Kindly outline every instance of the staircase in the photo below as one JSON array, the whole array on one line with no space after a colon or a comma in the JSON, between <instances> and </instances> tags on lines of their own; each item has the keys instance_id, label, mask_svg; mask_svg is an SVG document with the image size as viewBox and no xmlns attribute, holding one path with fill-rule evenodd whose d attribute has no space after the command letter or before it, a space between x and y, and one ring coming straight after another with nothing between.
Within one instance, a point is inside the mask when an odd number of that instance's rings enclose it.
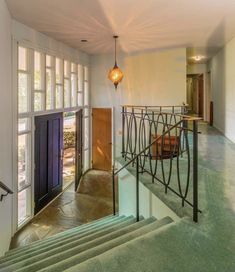
<instances>
[{"instance_id":1,"label":"staircase","mask_svg":"<svg viewBox=\"0 0 235 272\"><path fill-rule=\"evenodd\" d=\"M112 250L118 247L119 252L129 244L135 245L135 241L142 237L143 238L153 232L173 222L172 219L168 217L158 220L153 217L147 219L141 218L139 222L132 216L109 216L102 219L68 230L43 240L34 242L29 245L8 251L5 256L0 259L0 272L17 271L18 272L49 271L53 272L62 271L79 271L79 265L86 261L85 266L89 272L89 263L94 257L98 256L102 257L102 255L108 253L112 254Z\"/></svg>"}]
</instances>

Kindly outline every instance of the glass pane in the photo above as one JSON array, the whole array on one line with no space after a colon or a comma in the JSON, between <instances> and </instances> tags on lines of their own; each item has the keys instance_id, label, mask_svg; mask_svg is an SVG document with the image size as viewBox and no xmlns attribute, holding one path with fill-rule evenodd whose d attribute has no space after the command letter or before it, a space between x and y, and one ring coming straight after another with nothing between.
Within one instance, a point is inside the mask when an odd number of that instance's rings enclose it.
<instances>
[{"instance_id":1,"label":"glass pane","mask_svg":"<svg viewBox=\"0 0 235 272\"><path fill-rule=\"evenodd\" d=\"M26 186L30 184L29 176L30 166L30 136L29 134L25 134L23 135L19 135L18 138L18 189L19 191Z\"/></svg>"},{"instance_id":2,"label":"glass pane","mask_svg":"<svg viewBox=\"0 0 235 272\"><path fill-rule=\"evenodd\" d=\"M37 92L35 92L34 95L34 111L43 111L44 109L44 101L43 103L44 98L44 94Z\"/></svg>"},{"instance_id":3,"label":"glass pane","mask_svg":"<svg viewBox=\"0 0 235 272\"><path fill-rule=\"evenodd\" d=\"M87 149L89 146L89 118L84 118L84 149Z\"/></svg>"},{"instance_id":4,"label":"glass pane","mask_svg":"<svg viewBox=\"0 0 235 272\"><path fill-rule=\"evenodd\" d=\"M18 131L19 133L22 132L30 130L30 119L28 118L20 118L18 121Z\"/></svg>"},{"instance_id":5,"label":"glass pane","mask_svg":"<svg viewBox=\"0 0 235 272\"><path fill-rule=\"evenodd\" d=\"M84 82L84 105L87 106L89 105L89 86L88 82Z\"/></svg>"},{"instance_id":6,"label":"glass pane","mask_svg":"<svg viewBox=\"0 0 235 272\"><path fill-rule=\"evenodd\" d=\"M88 81L89 79L89 72L88 67L84 67L84 80Z\"/></svg>"},{"instance_id":7,"label":"glass pane","mask_svg":"<svg viewBox=\"0 0 235 272\"><path fill-rule=\"evenodd\" d=\"M76 69L77 65L75 63L71 63L71 72L76 73Z\"/></svg>"},{"instance_id":8,"label":"glass pane","mask_svg":"<svg viewBox=\"0 0 235 272\"><path fill-rule=\"evenodd\" d=\"M28 188L18 193L18 225L22 224L29 216L30 218L31 212L31 192L31 187Z\"/></svg>"},{"instance_id":9,"label":"glass pane","mask_svg":"<svg viewBox=\"0 0 235 272\"><path fill-rule=\"evenodd\" d=\"M65 108L70 107L70 81L67 79L65 79L64 82L64 106Z\"/></svg>"},{"instance_id":10,"label":"glass pane","mask_svg":"<svg viewBox=\"0 0 235 272\"><path fill-rule=\"evenodd\" d=\"M62 60L58 58L56 58L56 83L61 84L62 84L63 80L62 71L63 69L62 64Z\"/></svg>"},{"instance_id":11,"label":"glass pane","mask_svg":"<svg viewBox=\"0 0 235 272\"><path fill-rule=\"evenodd\" d=\"M35 51L34 54L34 89L37 90L41 90L42 88L42 70L41 55L40 53Z\"/></svg>"},{"instance_id":12,"label":"glass pane","mask_svg":"<svg viewBox=\"0 0 235 272\"><path fill-rule=\"evenodd\" d=\"M78 94L77 92L77 98L78 106L83 106L83 93L79 92Z\"/></svg>"},{"instance_id":13,"label":"glass pane","mask_svg":"<svg viewBox=\"0 0 235 272\"><path fill-rule=\"evenodd\" d=\"M77 75L75 74L71 74L71 104L74 108L75 107L77 103L76 104L77 97L76 99L77 89Z\"/></svg>"},{"instance_id":14,"label":"glass pane","mask_svg":"<svg viewBox=\"0 0 235 272\"><path fill-rule=\"evenodd\" d=\"M29 92L28 88L29 84L28 79L28 75L23 73L19 73L18 76L18 109L19 113L28 112L29 110Z\"/></svg>"},{"instance_id":15,"label":"glass pane","mask_svg":"<svg viewBox=\"0 0 235 272\"><path fill-rule=\"evenodd\" d=\"M52 65L52 57L48 55L46 55L46 65L47 67L51 67Z\"/></svg>"},{"instance_id":16,"label":"glass pane","mask_svg":"<svg viewBox=\"0 0 235 272\"><path fill-rule=\"evenodd\" d=\"M27 69L27 49L22 47L19 47L18 50L18 69L26 71Z\"/></svg>"},{"instance_id":17,"label":"glass pane","mask_svg":"<svg viewBox=\"0 0 235 272\"><path fill-rule=\"evenodd\" d=\"M62 86L58 85L56 85L56 102L55 100L56 104L56 109L62 108L63 106L63 90Z\"/></svg>"},{"instance_id":18,"label":"glass pane","mask_svg":"<svg viewBox=\"0 0 235 272\"><path fill-rule=\"evenodd\" d=\"M83 92L83 67L82 65L78 65L78 90L79 92Z\"/></svg>"},{"instance_id":19,"label":"glass pane","mask_svg":"<svg viewBox=\"0 0 235 272\"><path fill-rule=\"evenodd\" d=\"M66 77L70 77L70 62L66 61L64 61L64 76Z\"/></svg>"},{"instance_id":20,"label":"glass pane","mask_svg":"<svg viewBox=\"0 0 235 272\"><path fill-rule=\"evenodd\" d=\"M53 109L53 96L52 91L53 93L52 75L52 71L51 69L47 69L46 72L46 109L48 110Z\"/></svg>"}]
</instances>

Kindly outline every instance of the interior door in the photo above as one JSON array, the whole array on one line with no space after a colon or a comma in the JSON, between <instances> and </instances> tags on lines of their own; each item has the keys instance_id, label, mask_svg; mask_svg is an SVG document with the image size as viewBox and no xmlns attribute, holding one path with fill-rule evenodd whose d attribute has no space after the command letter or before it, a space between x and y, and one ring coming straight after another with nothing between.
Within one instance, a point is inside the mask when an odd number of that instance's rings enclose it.
<instances>
[{"instance_id":1,"label":"interior door","mask_svg":"<svg viewBox=\"0 0 235 272\"><path fill-rule=\"evenodd\" d=\"M203 117L204 113L203 106L204 108L204 84L203 75L200 75L198 78L198 110L199 108L198 113L199 117Z\"/></svg>"},{"instance_id":2,"label":"interior door","mask_svg":"<svg viewBox=\"0 0 235 272\"><path fill-rule=\"evenodd\" d=\"M82 109L77 112L76 113L76 167L75 184L75 191L77 190L80 180L82 176L83 171L82 170L82 130L83 132L82 125Z\"/></svg>"},{"instance_id":3,"label":"interior door","mask_svg":"<svg viewBox=\"0 0 235 272\"><path fill-rule=\"evenodd\" d=\"M93 169L104 170L111 170L112 156L112 110L109 108L93 108L92 111L92 167Z\"/></svg>"},{"instance_id":4,"label":"interior door","mask_svg":"<svg viewBox=\"0 0 235 272\"><path fill-rule=\"evenodd\" d=\"M35 117L35 214L38 212L55 197L62 191L62 166L63 138L63 113L57 113L53 114Z\"/></svg>"}]
</instances>

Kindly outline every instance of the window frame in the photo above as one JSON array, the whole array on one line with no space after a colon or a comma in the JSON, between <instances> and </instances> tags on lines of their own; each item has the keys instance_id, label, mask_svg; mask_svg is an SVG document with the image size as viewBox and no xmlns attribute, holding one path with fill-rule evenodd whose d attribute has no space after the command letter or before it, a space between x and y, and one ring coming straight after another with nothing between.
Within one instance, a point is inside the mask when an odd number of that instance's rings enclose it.
<instances>
[{"instance_id":1,"label":"window frame","mask_svg":"<svg viewBox=\"0 0 235 272\"><path fill-rule=\"evenodd\" d=\"M31 215L19 224L18 223L18 193L14 197L13 220L14 224L12 229L13 233L20 229L32 219L34 215L34 132L35 128L34 123L34 117L41 115L59 112L77 111L84 108L84 84L83 71L85 65L89 68L86 64L81 64L77 59L73 59L52 51L38 47L27 42L20 42L14 39L13 42L13 66L14 84L14 88L16 96L14 99L16 118L14 118L13 140L15 148L16 147L13 155L15 159L13 164L14 174L16 182L14 185L16 193L18 190L18 138L19 134L23 135L24 133L30 136L30 149L31 161L30 165L31 185L23 187L21 191L30 189L30 208L27 204L27 210L30 210ZM22 47L27 49L27 71L22 70L29 76L29 110L26 112L18 113L18 72L21 71L18 67L18 47ZM43 69L43 87L39 90L35 90L34 85L34 53L35 51L39 52L44 60L42 63ZM46 72L48 68L53 70L53 102L53 109L46 109ZM69 67L70 73L68 78L70 86L70 107L66 108L64 106L64 62L65 60L69 62ZM34 110L34 97L36 92L44 94L43 102L44 100L43 110L37 111ZM22 118L29 118L30 122L30 126L29 130L18 133L18 120ZM58 86L62 89L62 108L56 108L56 88ZM61 60L62 72L61 83L56 80L56 59ZM75 94L76 102L76 106L72 102L72 74L75 74L76 86ZM46 62L46 56L51 56L54 62L49 68ZM72 65L75 64L76 69L72 72ZM79 66L82 71L82 75L79 74ZM81 101L77 100L80 95ZM90 151L90 146L86 150ZM90 106L86 106L87 109ZM83 155L84 153L84 147L83 149Z\"/></svg>"}]
</instances>

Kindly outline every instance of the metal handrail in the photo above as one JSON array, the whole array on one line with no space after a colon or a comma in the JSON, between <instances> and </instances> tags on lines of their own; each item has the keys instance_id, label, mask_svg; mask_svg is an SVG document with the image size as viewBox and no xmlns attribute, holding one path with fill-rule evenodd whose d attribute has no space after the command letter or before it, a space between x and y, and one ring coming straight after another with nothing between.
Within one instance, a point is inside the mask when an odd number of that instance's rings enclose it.
<instances>
[{"instance_id":1,"label":"metal handrail","mask_svg":"<svg viewBox=\"0 0 235 272\"><path fill-rule=\"evenodd\" d=\"M4 197L8 195L9 194L13 194L13 191L3 183L0 181L0 188L6 192L6 194L1 194L0 199L0 201L2 201Z\"/></svg>"},{"instance_id":2,"label":"metal handrail","mask_svg":"<svg viewBox=\"0 0 235 272\"><path fill-rule=\"evenodd\" d=\"M115 172L115 165L113 165L112 177L113 189L113 213L116 214L116 210L115 181L115 176L132 163L133 166L136 162L136 218L138 222L139 220L139 165L139 157L143 154L159 141L159 139L170 133L170 131L178 127L186 121L193 121L193 130L191 130L193 133L193 205L185 199L183 200L193 207L193 220L198 223L198 212L202 212L198 208L198 126L197 122L202 119L197 117L192 117L184 115L179 116L183 118L174 125L169 128L163 133L156 138L146 147L133 157L123 166ZM170 190L173 191L175 190Z\"/></svg>"}]
</instances>

